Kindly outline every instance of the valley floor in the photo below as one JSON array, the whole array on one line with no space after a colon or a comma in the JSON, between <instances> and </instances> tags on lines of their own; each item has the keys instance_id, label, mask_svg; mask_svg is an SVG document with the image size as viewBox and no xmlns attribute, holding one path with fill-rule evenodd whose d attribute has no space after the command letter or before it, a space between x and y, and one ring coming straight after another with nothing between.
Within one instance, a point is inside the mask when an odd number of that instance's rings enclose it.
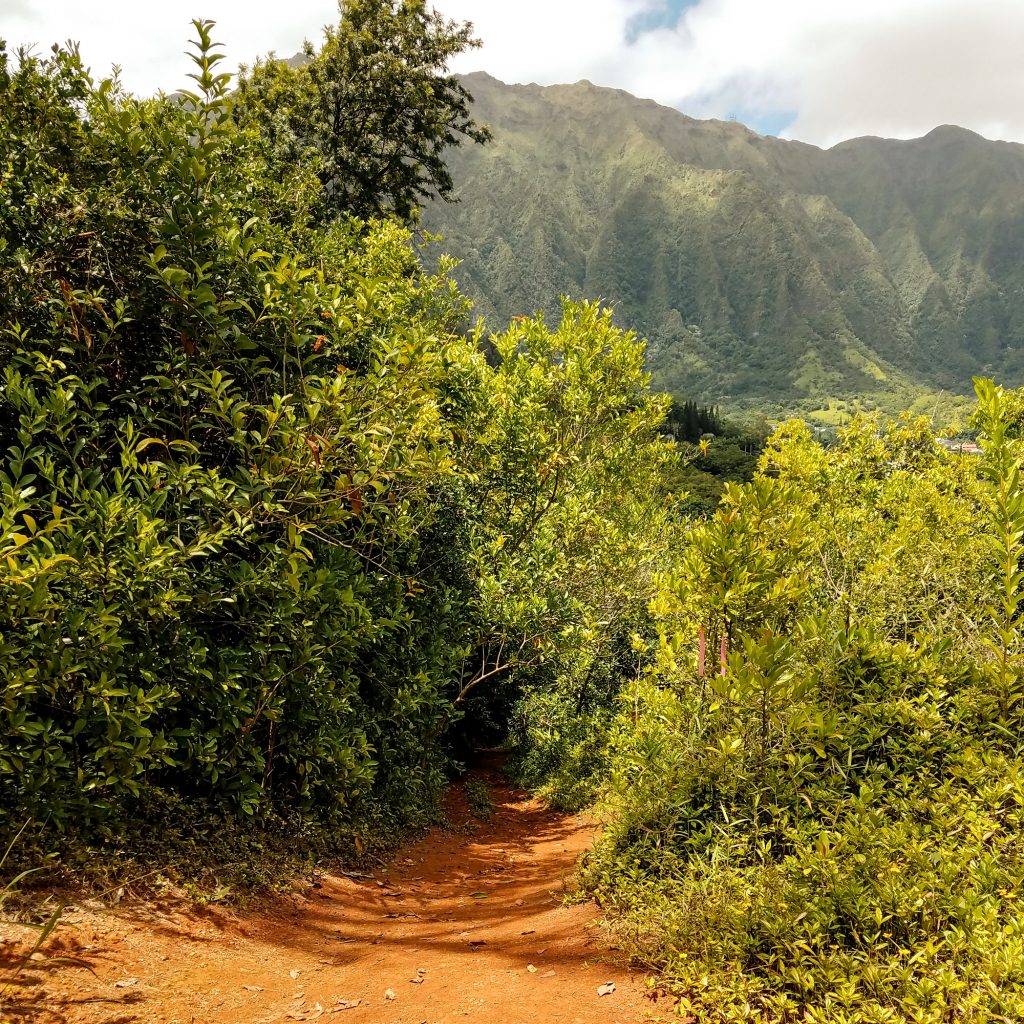
<instances>
[{"instance_id":1,"label":"valley floor","mask_svg":"<svg viewBox=\"0 0 1024 1024\"><path fill-rule=\"evenodd\" d=\"M454 788L447 809L454 828L435 831L401 851L390 865L371 876L327 875L304 893L272 898L245 912L175 903L69 909L49 956L79 959L81 967L51 959L36 961L0 1020L36 1020L43 1024L263 1024L316 1019L387 1024L451 1024L468 1019L495 1024L629 1024L670 1018L672 1006L650 1000L643 973L629 966L623 954L609 947L593 904L565 906L562 898L578 857L593 839L593 828L585 819L554 813L494 775L486 775L496 812L482 823L470 817L462 790ZM615 992L600 996L597 989L611 982Z\"/></svg>"}]
</instances>

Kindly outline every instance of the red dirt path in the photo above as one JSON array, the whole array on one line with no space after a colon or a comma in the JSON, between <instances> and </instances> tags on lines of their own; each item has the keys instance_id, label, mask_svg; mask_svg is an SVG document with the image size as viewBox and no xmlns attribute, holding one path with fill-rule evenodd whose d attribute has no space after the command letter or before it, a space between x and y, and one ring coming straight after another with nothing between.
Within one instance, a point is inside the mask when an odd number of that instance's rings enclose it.
<instances>
[{"instance_id":1,"label":"red dirt path","mask_svg":"<svg viewBox=\"0 0 1024 1024\"><path fill-rule=\"evenodd\" d=\"M483 823L469 817L457 791L448 811L460 830L436 830L400 852L390 866L365 879L329 874L303 895L273 898L246 912L187 905L145 904L69 913L58 944L89 964L93 971L40 961L23 980L24 1015L11 1020L36 1019L42 1024L285 1024L293 1020L320 1020L342 1024L454 1024L472 1019L483 1024L626 1024L667 1019L671 1007L649 1000L642 972L630 968L622 954L609 948L594 905L564 906L562 888L594 834L585 820L552 812L491 774L487 776L497 811ZM607 981L616 985L613 994L599 996L597 989Z\"/></svg>"}]
</instances>

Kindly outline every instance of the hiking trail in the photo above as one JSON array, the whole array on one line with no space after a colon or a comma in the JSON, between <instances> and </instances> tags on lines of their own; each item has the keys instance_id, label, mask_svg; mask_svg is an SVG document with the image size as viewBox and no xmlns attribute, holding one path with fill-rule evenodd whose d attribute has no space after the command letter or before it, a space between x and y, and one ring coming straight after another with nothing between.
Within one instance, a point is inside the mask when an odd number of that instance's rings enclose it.
<instances>
[{"instance_id":1,"label":"hiking trail","mask_svg":"<svg viewBox=\"0 0 1024 1024\"><path fill-rule=\"evenodd\" d=\"M642 970L632 968L599 926L599 911L590 903L566 906L562 899L578 858L593 840L593 825L580 817L555 812L513 787L496 771L483 771L496 811L482 822L471 817L461 786L453 787L446 807L454 828L435 830L399 851L388 866L368 875L327 874L303 893L265 899L245 911L182 903L150 902L101 908L86 903L67 912L53 956L78 957L92 969L39 961L22 980L23 1010L10 1020L37 1020L42 1024L268 1024L307 1020L352 1024L453 1024L473 1019L483 1024L634 1024L671 1018L671 1001L653 1002Z\"/></svg>"}]
</instances>

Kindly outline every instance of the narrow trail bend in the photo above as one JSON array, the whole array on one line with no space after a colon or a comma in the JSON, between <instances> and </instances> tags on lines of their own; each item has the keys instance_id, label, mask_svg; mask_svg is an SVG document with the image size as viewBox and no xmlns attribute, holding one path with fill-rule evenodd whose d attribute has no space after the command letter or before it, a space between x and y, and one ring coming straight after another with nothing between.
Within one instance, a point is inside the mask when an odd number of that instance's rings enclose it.
<instances>
[{"instance_id":1,"label":"narrow trail bend","mask_svg":"<svg viewBox=\"0 0 1024 1024\"><path fill-rule=\"evenodd\" d=\"M271 1024L318 1019L356 1024L450 1024L471 1020L492 1024L626 1024L668 1019L670 1007L648 999L642 971L631 969L622 954L610 948L592 904L564 906L562 894L579 855L593 839L592 827L579 818L556 813L511 787L497 774L485 776L497 809L489 819L475 823L456 789L448 813L461 829L437 830L400 851L389 867L363 879L330 874L305 896L281 898L244 913L215 908L135 907L101 911L75 910L64 933L94 973L68 966L39 972L37 1007L45 1024ZM598 988L611 982L615 992L599 996Z\"/></svg>"}]
</instances>

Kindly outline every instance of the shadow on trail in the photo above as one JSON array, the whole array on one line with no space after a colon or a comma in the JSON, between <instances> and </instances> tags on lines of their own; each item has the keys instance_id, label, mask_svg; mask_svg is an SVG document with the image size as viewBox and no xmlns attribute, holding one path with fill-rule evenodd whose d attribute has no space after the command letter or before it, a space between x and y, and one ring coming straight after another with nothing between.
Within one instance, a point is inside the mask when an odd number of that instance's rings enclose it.
<instances>
[{"instance_id":1,"label":"shadow on trail","mask_svg":"<svg viewBox=\"0 0 1024 1024\"><path fill-rule=\"evenodd\" d=\"M223 1024L268 1024L331 1014L338 1000L356 1000L350 1019L395 1024L447 1024L472 1016L497 1024L613 1024L652 1019L641 972L631 972L621 955L607 946L592 905L565 906L565 894L580 855L593 841L593 828L580 818L552 811L515 788L493 769L473 774L487 783L496 811L483 822L472 817L462 786L453 786L446 808L452 828L436 829L400 850L388 866L367 877L329 873L304 893L270 898L248 911L163 905L121 906L105 915L92 951L97 978L89 990L69 982L62 1024L128 1024L134 1014L148 1022L217 1020ZM116 999L112 986L124 974L139 975L138 1004ZM599 998L598 987L614 978L619 990L614 999ZM540 1016L524 1008L544 1006Z\"/></svg>"},{"instance_id":2,"label":"shadow on trail","mask_svg":"<svg viewBox=\"0 0 1024 1024\"><path fill-rule=\"evenodd\" d=\"M337 966L354 963L387 947L404 947L411 951L433 950L452 955L478 956L482 950L524 967L538 957L538 947L556 945L579 927L574 921L554 930L544 916L563 905L566 882L571 878L578 855L590 836L578 820L546 808L514 789L494 772L485 773L495 804L494 815L477 824L460 808L454 830L438 829L401 851L389 867L364 880L328 874L307 898L289 898L270 910L265 906L257 913L232 915L233 920L218 920L218 915L204 915L208 924L241 932L245 937L332 961ZM195 935L191 913L184 920L178 915L151 918L150 927L190 944L215 944L216 936ZM543 955L545 965L559 962L555 955Z\"/></svg>"}]
</instances>

